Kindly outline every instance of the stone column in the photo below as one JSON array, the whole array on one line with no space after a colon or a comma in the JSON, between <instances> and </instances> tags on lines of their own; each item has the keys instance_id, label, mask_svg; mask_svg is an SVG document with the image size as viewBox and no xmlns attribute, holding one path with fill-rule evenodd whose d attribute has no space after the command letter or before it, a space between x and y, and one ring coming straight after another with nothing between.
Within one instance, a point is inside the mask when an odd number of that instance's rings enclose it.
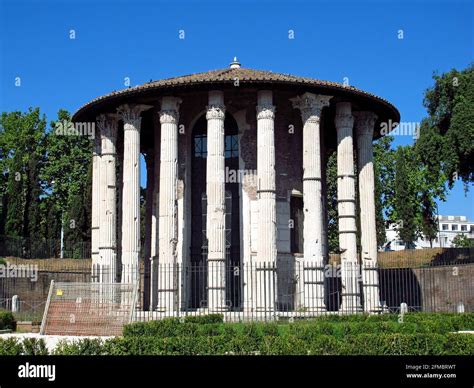
<instances>
[{"instance_id":1,"label":"stone column","mask_svg":"<svg viewBox=\"0 0 474 388\"><path fill-rule=\"evenodd\" d=\"M139 283L139 278L140 231L140 146L141 112L151 107L144 105L130 105L126 104L119 107L117 111L124 123L124 143L123 176L122 223L122 283Z\"/></svg>"},{"instance_id":2,"label":"stone column","mask_svg":"<svg viewBox=\"0 0 474 388\"><path fill-rule=\"evenodd\" d=\"M99 248L100 220L99 212L100 206L100 173L101 145L100 134L97 130L93 146L92 169L92 203L91 226L91 245L92 267L92 282L100 282L98 269L100 262Z\"/></svg>"},{"instance_id":3,"label":"stone column","mask_svg":"<svg viewBox=\"0 0 474 388\"><path fill-rule=\"evenodd\" d=\"M301 111L303 126L303 191L304 225L303 231L304 237L303 288L304 292L303 307L308 310L325 310L324 297L324 235L322 183L321 152L320 119L322 108L328 105L332 96L317 95L310 93L306 93L292 100L294 107Z\"/></svg>"},{"instance_id":4,"label":"stone column","mask_svg":"<svg viewBox=\"0 0 474 388\"><path fill-rule=\"evenodd\" d=\"M151 228L152 229L151 236L151 249L150 258L151 262L150 287L150 310L156 310L158 303L158 275L159 253L158 244L159 228L159 189L160 183L159 179L160 175L160 164L161 154L160 156L161 139L160 135L161 133L159 119L159 112L154 112L153 124L154 126L154 162L153 191L153 202Z\"/></svg>"},{"instance_id":5,"label":"stone column","mask_svg":"<svg viewBox=\"0 0 474 388\"><path fill-rule=\"evenodd\" d=\"M117 119L112 115L100 115L97 121L101 136L100 186L100 224L99 251L101 266L100 270L102 283L114 283L117 267L116 246L117 248L116 237L116 155Z\"/></svg>"},{"instance_id":6,"label":"stone column","mask_svg":"<svg viewBox=\"0 0 474 388\"><path fill-rule=\"evenodd\" d=\"M353 312L360 311L359 272L359 267L357 258L356 223L355 186L354 163L353 140L353 118L351 110L351 104L347 102L341 102L336 105L336 111L335 124L337 132L337 195L338 199L339 239L341 262L342 298L342 304L340 308L341 312Z\"/></svg>"},{"instance_id":7,"label":"stone column","mask_svg":"<svg viewBox=\"0 0 474 388\"><path fill-rule=\"evenodd\" d=\"M153 219L154 187L155 165L154 150L152 146L145 152L145 161L147 172L146 199L145 220L145 243L144 256L143 297L143 309L148 310L150 306L151 275L151 256L153 233Z\"/></svg>"},{"instance_id":8,"label":"stone column","mask_svg":"<svg viewBox=\"0 0 474 388\"><path fill-rule=\"evenodd\" d=\"M257 151L258 197L259 218L258 225L258 243L256 265L254 269L256 278L256 290L254 302L257 311L271 311L275 309L277 246L276 247L277 232L276 209L275 144L274 126L275 108L272 102L272 91L264 90L258 92L257 98L258 102L257 109Z\"/></svg>"},{"instance_id":9,"label":"stone column","mask_svg":"<svg viewBox=\"0 0 474 388\"><path fill-rule=\"evenodd\" d=\"M177 219L178 142L178 133L179 107L181 99L173 97L163 97L161 106L162 110L159 112L161 125L160 174L159 207L159 237L158 292L157 309L160 311L174 311L177 307L177 289L176 268L177 264L176 260L177 254L176 249L178 240Z\"/></svg>"},{"instance_id":10,"label":"stone column","mask_svg":"<svg viewBox=\"0 0 474 388\"><path fill-rule=\"evenodd\" d=\"M123 131L118 131L117 156L118 171L117 182L117 188L116 192L117 200L117 210L118 214L117 219L117 262L118 270L116 276L116 282L121 282L122 260L122 243L121 245L122 237L122 225L123 193L123 167L124 153L123 151L124 147L123 138L120 137L123 136Z\"/></svg>"},{"instance_id":11,"label":"stone column","mask_svg":"<svg viewBox=\"0 0 474 388\"><path fill-rule=\"evenodd\" d=\"M224 123L225 118L224 95L222 91L209 91L209 103L206 116L207 120L208 149L207 160L207 180L206 184L207 202L207 213L206 228L208 244L208 309L211 311L222 311L227 308L226 301L225 275L226 261L225 216L225 183L224 176L225 172Z\"/></svg>"},{"instance_id":12,"label":"stone column","mask_svg":"<svg viewBox=\"0 0 474 388\"><path fill-rule=\"evenodd\" d=\"M379 285L377 267L377 236L376 227L375 196L375 183L373 159L373 147L372 143L373 139L374 127L377 116L372 112L368 111L354 112L355 119L355 125L357 136L357 151L358 159L360 218L361 238L361 255L364 308L364 312L378 312L381 310L379 294Z\"/></svg>"}]
</instances>

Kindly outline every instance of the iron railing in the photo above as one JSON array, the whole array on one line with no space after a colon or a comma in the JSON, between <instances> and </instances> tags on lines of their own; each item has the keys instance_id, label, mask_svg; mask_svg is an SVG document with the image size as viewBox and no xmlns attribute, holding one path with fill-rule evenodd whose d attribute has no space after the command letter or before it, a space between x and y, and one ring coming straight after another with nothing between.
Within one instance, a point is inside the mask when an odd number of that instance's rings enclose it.
<instances>
[{"instance_id":1,"label":"iron railing","mask_svg":"<svg viewBox=\"0 0 474 388\"><path fill-rule=\"evenodd\" d=\"M361 267L355 263L348 268L341 267L333 257L328 264L313 263L298 259L289 262L240 264L232 265L221 262L202 263L193 265L163 264L154 267L155 275L146 274L142 265L139 271L139 293L135 320L152 320L169 316L202 315L214 312L222 312L229 320L266 320L282 318L304 318L328 313L332 314L370 312L397 312L402 304L406 304L409 311L446 312L474 311L474 262L471 250L453 250L448 254L427 261L422 257L408 262L397 252L397 260L385 257L376 267ZM90 260L65 261L60 270L56 267L38 266L35 276L10 276L6 266L0 274L0 308L12 309L11 298L17 294L20 301L17 311L24 316L41 317L51 280L62 282L86 282L95 283L97 278L91 277ZM152 289L144 289L146 275L151 279ZM107 273L107 268L102 268L103 273Z\"/></svg>"}]
</instances>

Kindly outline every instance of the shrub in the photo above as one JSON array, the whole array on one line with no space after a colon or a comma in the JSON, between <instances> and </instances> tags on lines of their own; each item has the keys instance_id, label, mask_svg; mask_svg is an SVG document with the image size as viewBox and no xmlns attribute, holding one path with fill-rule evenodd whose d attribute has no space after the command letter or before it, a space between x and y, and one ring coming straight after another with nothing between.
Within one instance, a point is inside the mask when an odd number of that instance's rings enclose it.
<instances>
[{"instance_id":1,"label":"shrub","mask_svg":"<svg viewBox=\"0 0 474 388\"><path fill-rule=\"evenodd\" d=\"M224 331L224 325L216 323L212 324L198 325L192 324L193 329L189 328L190 325L186 325L188 326L187 331L188 333L192 333L198 336L213 336L222 335ZM182 335L185 335L184 331L183 329Z\"/></svg>"},{"instance_id":2,"label":"shrub","mask_svg":"<svg viewBox=\"0 0 474 388\"><path fill-rule=\"evenodd\" d=\"M91 339L84 339L70 343L62 342L54 350L53 354L76 355L331 355L474 355L474 335L452 333L452 331L474 329L474 314L412 314L406 314L402 323L398 323L398 314L388 314L377 316L361 315L347 316L327 316L315 319L288 324L284 323L222 323L222 316L203 317L202 321L193 317L186 319L172 318L128 325L124 329L124 337L105 340ZM30 339L22 341L12 338L0 340L0 355L43 355L48 353L42 340Z\"/></svg>"},{"instance_id":3,"label":"shrub","mask_svg":"<svg viewBox=\"0 0 474 388\"><path fill-rule=\"evenodd\" d=\"M166 318L158 321L140 322L133 323L125 326L123 330L123 334L125 337L132 336L146 336L169 337L174 336L176 332L176 328L180 323L179 319L175 318Z\"/></svg>"},{"instance_id":4,"label":"shrub","mask_svg":"<svg viewBox=\"0 0 474 388\"><path fill-rule=\"evenodd\" d=\"M175 318L166 318L158 321L140 322L133 323L125 326L123 330L123 334L125 337L134 336L155 336L163 338L184 335L214 335L213 332L219 332L218 326L223 324L223 315L219 314L211 314L204 316L188 316L183 319ZM207 329L208 334L205 333Z\"/></svg>"},{"instance_id":5,"label":"shrub","mask_svg":"<svg viewBox=\"0 0 474 388\"><path fill-rule=\"evenodd\" d=\"M117 337L115 338L106 340L101 348L102 354L107 355L127 355L131 354L129 348L129 342L134 339L130 337ZM141 336L136 338L142 338Z\"/></svg>"},{"instance_id":6,"label":"shrub","mask_svg":"<svg viewBox=\"0 0 474 388\"><path fill-rule=\"evenodd\" d=\"M184 318L184 322L187 323L204 324L223 323L223 318L224 318L222 314L208 314L210 315L198 316L187 316Z\"/></svg>"},{"instance_id":7,"label":"shrub","mask_svg":"<svg viewBox=\"0 0 474 388\"><path fill-rule=\"evenodd\" d=\"M31 338L25 338L22 343L22 354L31 356L36 355L48 355L49 353L47 348L43 339Z\"/></svg>"},{"instance_id":8,"label":"shrub","mask_svg":"<svg viewBox=\"0 0 474 388\"><path fill-rule=\"evenodd\" d=\"M313 336L309 339L294 333L287 333L281 336L269 335L264 335L257 338L242 333L229 339L226 335L204 336L182 336L162 338L144 336L115 338L104 341L92 339L85 339L71 343L61 342L53 353L57 355L215 355L474 355L474 336L467 334L402 334L398 333L380 334L368 334L348 335L343 338L325 335ZM13 338L0 341L0 355L47 354L44 344L39 341L26 344L19 342Z\"/></svg>"},{"instance_id":9,"label":"shrub","mask_svg":"<svg viewBox=\"0 0 474 388\"><path fill-rule=\"evenodd\" d=\"M448 343L450 339L449 335L435 334L407 334L393 333L389 334L372 334L352 336L345 337L346 347L342 348L341 354L348 355L440 355L449 354L449 348ZM469 344L463 343L461 345L467 346ZM463 348L462 352L468 351Z\"/></svg>"},{"instance_id":10,"label":"shrub","mask_svg":"<svg viewBox=\"0 0 474 388\"><path fill-rule=\"evenodd\" d=\"M447 335L447 340L445 346L445 350L444 354L449 355L470 355L470 356L474 355L474 335L470 334L459 334L451 333Z\"/></svg>"},{"instance_id":11,"label":"shrub","mask_svg":"<svg viewBox=\"0 0 474 388\"><path fill-rule=\"evenodd\" d=\"M343 354L343 349L346 345L346 343L342 341L336 339L335 337L327 335L319 335L321 336L314 337L308 345L307 348L307 355L338 355Z\"/></svg>"},{"instance_id":12,"label":"shrub","mask_svg":"<svg viewBox=\"0 0 474 388\"><path fill-rule=\"evenodd\" d=\"M16 321L13 315L10 311L0 311L0 330L9 329L13 331L17 330L16 329Z\"/></svg>"},{"instance_id":13,"label":"shrub","mask_svg":"<svg viewBox=\"0 0 474 388\"><path fill-rule=\"evenodd\" d=\"M9 355L15 356L23 354L22 353L23 348L21 343L15 338L10 338L12 337L5 339L0 339L0 356Z\"/></svg>"},{"instance_id":14,"label":"shrub","mask_svg":"<svg viewBox=\"0 0 474 388\"><path fill-rule=\"evenodd\" d=\"M11 337L4 339L0 339L0 355L12 355L16 356L23 355L48 355L49 353L46 347L43 339L30 338L26 338L21 341L16 338Z\"/></svg>"},{"instance_id":15,"label":"shrub","mask_svg":"<svg viewBox=\"0 0 474 388\"><path fill-rule=\"evenodd\" d=\"M93 339L85 338L80 340L71 342L61 341L56 347L53 352L53 354L58 355L100 355L104 353L103 346L103 341L99 339Z\"/></svg>"}]
</instances>

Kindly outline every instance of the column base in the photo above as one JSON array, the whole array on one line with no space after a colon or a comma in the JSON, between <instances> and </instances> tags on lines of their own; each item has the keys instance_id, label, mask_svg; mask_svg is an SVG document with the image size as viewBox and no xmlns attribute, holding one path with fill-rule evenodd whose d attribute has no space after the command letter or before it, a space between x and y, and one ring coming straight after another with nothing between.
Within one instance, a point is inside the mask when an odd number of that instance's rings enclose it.
<instances>
[{"instance_id":1,"label":"column base","mask_svg":"<svg viewBox=\"0 0 474 388\"><path fill-rule=\"evenodd\" d=\"M266 313L270 313L275 312L278 310L273 307L255 307L253 311L259 313L257 312Z\"/></svg>"},{"instance_id":2,"label":"column base","mask_svg":"<svg viewBox=\"0 0 474 388\"><path fill-rule=\"evenodd\" d=\"M203 308L199 308L195 311L199 314L197 315L204 315L213 314L224 313L229 311L231 310L227 307L213 307L215 308L201 307Z\"/></svg>"},{"instance_id":3,"label":"column base","mask_svg":"<svg viewBox=\"0 0 474 388\"><path fill-rule=\"evenodd\" d=\"M205 310L209 313L221 313L230 311L230 307L228 306L212 306L210 307L200 308L197 310Z\"/></svg>"},{"instance_id":4,"label":"column base","mask_svg":"<svg viewBox=\"0 0 474 388\"><path fill-rule=\"evenodd\" d=\"M340 307L338 311L340 313L345 314L364 313L362 306L358 305L359 306L350 307L348 306L343 302Z\"/></svg>"},{"instance_id":5,"label":"column base","mask_svg":"<svg viewBox=\"0 0 474 388\"><path fill-rule=\"evenodd\" d=\"M380 307L376 307L371 309L368 309L364 310L364 313L376 315L377 314L381 314L386 313L389 311L381 306Z\"/></svg>"},{"instance_id":6,"label":"column base","mask_svg":"<svg viewBox=\"0 0 474 388\"><path fill-rule=\"evenodd\" d=\"M307 307L303 305L304 306L300 306L294 311L301 313L307 313L305 312L312 313L320 313L327 312L327 310L326 306L315 306Z\"/></svg>"},{"instance_id":7,"label":"column base","mask_svg":"<svg viewBox=\"0 0 474 388\"><path fill-rule=\"evenodd\" d=\"M162 291L158 290L158 296L157 305L155 309L155 311L162 312L173 312L178 310L176 304L176 294L175 296L176 291L175 290L171 291Z\"/></svg>"}]
</instances>

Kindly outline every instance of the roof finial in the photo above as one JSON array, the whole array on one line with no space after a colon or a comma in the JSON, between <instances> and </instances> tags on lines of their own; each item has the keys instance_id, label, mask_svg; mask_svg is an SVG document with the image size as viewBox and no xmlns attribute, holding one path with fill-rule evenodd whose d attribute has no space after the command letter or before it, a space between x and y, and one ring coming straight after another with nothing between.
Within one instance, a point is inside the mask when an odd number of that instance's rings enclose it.
<instances>
[{"instance_id":1,"label":"roof finial","mask_svg":"<svg viewBox=\"0 0 474 388\"><path fill-rule=\"evenodd\" d=\"M240 68L241 66L240 62L238 62L237 57L234 57L234 58L233 62L230 63L230 67L231 69Z\"/></svg>"}]
</instances>

